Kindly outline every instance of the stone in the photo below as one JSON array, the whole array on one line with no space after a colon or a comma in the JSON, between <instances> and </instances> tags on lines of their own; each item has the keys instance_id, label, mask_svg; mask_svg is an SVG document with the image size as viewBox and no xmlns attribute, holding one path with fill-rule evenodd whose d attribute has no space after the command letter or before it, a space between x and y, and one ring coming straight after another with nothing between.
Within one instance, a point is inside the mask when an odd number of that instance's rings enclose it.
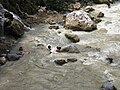
<instances>
[{"instance_id":1,"label":"stone","mask_svg":"<svg viewBox=\"0 0 120 90\"><path fill-rule=\"evenodd\" d=\"M109 81L106 81L106 83L105 81L101 87L101 90L117 90L117 88Z\"/></svg>"},{"instance_id":2,"label":"stone","mask_svg":"<svg viewBox=\"0 0 120 90\"><path fill-rule=\"evenodd\" d=\"M66 18L65 27L69 29L81 31L81 30L84 31L91 31L97 28L96 24L95 24L91 18L87 15L87 13L81 10L77 11L74 11L68 14L67 14Z\"/></svg>"},{"instance_id":3,"label":"stone","mask_svg":"<svg viewBox=\"0 0 120 90\"><path fill-rule=\"evenodd\" d=\"M67 38L74 43L79 42L80 41L79 37L75 34L67 33L65 33L65 37Z\"/></svg>"},{"instance_id":4,"label":"stone","mask_svg":"<svg viewBox=\"0 0 120 90\"><path fill-rule=\"evenodd\" d=\"M113 63L113 58L108 58L110 57L106 58L106 59L110 64Z\"/></svg>"},{"instance_id":5,"label":"stone","mask_svg":"<svg viewBox=\"0 0 120 90\"><path fill-rule=\"evenodd\" d=\"M15 37L20 37L24 34L25 30L25 27L24 26L20 21L13 19L13 21L10 21L10 25L8 24L4 24L8 27L5 28L6 32Z\"/></svg>"},{"instance_id":6,"label":"stone","mask_svg":"<svg viewBox=\"0 0 120 90\"><path fill-rule=\"evenodd\" d=\"M74 45L72 44L67 46L66 46L62 48L61 49L59 52L63 52L74 53L80 53L79 49Z\"/></svg>"},{"instance_id":7,"label":"stone","mask_svg":"<svg viewBox=\"0 0 120 90\"><path fill-rule=\"evenodd\" d=\"M20 59L23 55L21 55L14 53L16 54L7 54L7 56L6 56L9 61L16 61Z\"/></svg>"},{"instance_id":8,"label":"stone","mask_svg":"<svg viewBox=\"0 0 120 90\"><path fill-rule=\"evenodd\" d=\"M107 4L110 9L110 3L113 3L113 0L93 0L94 3L99 4Z\"/></svg>"},{"instance_id":9,"label":"stone","mask_svg":"<svg viewBox=\"0 0 120 90\"><path fill-rule=\"evenodd\" d=\"M7 61L5 57L3 56L1 57L0 58L0 65L4 65Z\"/></svg>"},{"instance_id":10,"label":"stone","mask_svg":"<svg viewBox=\"0 0 120 90\"><path fill-rule=\"evenodd\" d=\"M59 26L57 25L51 25L50 24L49 29L57 29L55 30L59 29Z\"/></svg>"},{"instance_id":11,"label":"stone","mask_svg":"<svg viewBox=\"0 0 120 90\"><path fill-rule=\"evenodd\" d=\"M88 12L88 13L95 10L93 7L89 6L87 6L84 11Z\"/></svg>"},{"instance_id":12,"label":"stone","mask_svg":"<svg viewBox=\"0 0 120 90\"><path fill-rule=\"evenodd\" d=\"M65 59L58 59L54 61L57 65L63 65L67 63Z\"/></svg>"},{"instance_id":13,"label":"stone","mask_svg":"<svg viewBox=\"0 0 120 90\"><path fill-rule=\"evenodd\" d=\"M78 60L75 58L69 58L68 57L67 62L76 62Z\"/></svg>"},{"instance_id":14,"label":"stone","mask_svg":"<svg viewBox=\"0 0 120 90\"><path fill-rule=\"evenodd\" d=\"M98 23L102 21L102 19L98 18L93 18L93 21L96 23Z\"/></svg>"},{"instance_id":15,"label":"stone","mask_svg":"<svg viewBox=\"0 0 120 90\"><path fill-rule=\"evenodd\" d=\"M100 17L98 18L104 17L104 13L100 12L102 11L96 10L92 10L94 11L89 12L90 14L96 17Z\"/></svg>"}]
</instances>

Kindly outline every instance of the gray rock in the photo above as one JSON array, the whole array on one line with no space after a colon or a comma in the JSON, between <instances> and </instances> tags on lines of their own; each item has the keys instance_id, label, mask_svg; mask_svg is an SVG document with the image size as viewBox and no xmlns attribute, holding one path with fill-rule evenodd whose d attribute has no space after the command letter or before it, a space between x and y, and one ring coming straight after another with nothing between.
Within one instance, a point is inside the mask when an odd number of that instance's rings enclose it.
<instances>
[{"instance_id":1,"label":"gray rock","mask_svg":"<svg viewBox=\"0 0 120 90\"><path fill-rule=\"evenodd\" d=\"M4 57L0 57L0 65L4 65L7 61L5 57L3 56Z\"/></svg>"},{"instance_id":2,"label":"gray rock","mask_svg":"<svg viewBox=\"0 0 120 90\"><path fill-rule=\"evenodd\" d=\"M58 59L54 61L57 65L63 65L67 63L65 59Z\"/></svg>"},{"instance_id":3,"label":"gray rock","mask_svg":"<svg viewBox=\"0 0 120 90\"><path fill-rule=\"evenodd\" d=\"M67 33L65 34L66 38L67 38L73 42L74 43L81 41L80 40L78 36L75 34Z\"/></svg>"},{"instance_id":4,"label":"gray rock","mask_svg":"<svg viewBox=\"0 0 120 90\"><path fill-rule=\"evenodd\" d=\"M80 53L79 49L74 45L71 44L71 45L66 46L61 49L60 52L64 52L73 53Z\"/></svg>"},{"instance_id":5,"label":"gray rock","mask_svg":"<svg viewBox=\"0 0 120 90\"><path fill-rule=\"evenodd\" d=\"M57 29L55 30L59 29L59 26L58 25L53 25L49 26L49 29Z\"/></svg>"},{"instance_id":6,"label":"gray rock","mask_svg":"<svg viewBox=\"0 0 120 90\"><path fill-rule=\"evenodd\" d=\"M75 58L69 58L68 57L67 62L76 62L78 60Z\"/></svg>"},{"instance_id":7,"label":"gray rock","mask_svg":"<svg viewBox=\"0 0 120 90\"><path fill-rule=\"evenodd\" d=\"M109 81L105 81L107 82L103 83L102 88L101 86L102 90L117 90L115 86Z\"/></svg>"},{"instance_id":8,"label":"gray rock","mask_svg":"<svg viewBox=\"0 0 120 90\"><path fill-rule=\"evenodd\" d=\"M20 59L23 55L21 55L14 53L16 54L7 54L7 59L10 61L15 61Z\"/></svg>"},{"instance_id":9,"label":"gray rock","mask_svg":"<svg viewBox=\"0 0 120 90\"><path fill-rule=\"evenodd\" d=\"M68 14L66 17L65 27L69 29L76 30L81 31L79 30L87 31L91 31L97 28L96 24L92 21L92 20L87 14L87 13L81 10L77 11L74 11Z\"/></svg>"}]
</instances>

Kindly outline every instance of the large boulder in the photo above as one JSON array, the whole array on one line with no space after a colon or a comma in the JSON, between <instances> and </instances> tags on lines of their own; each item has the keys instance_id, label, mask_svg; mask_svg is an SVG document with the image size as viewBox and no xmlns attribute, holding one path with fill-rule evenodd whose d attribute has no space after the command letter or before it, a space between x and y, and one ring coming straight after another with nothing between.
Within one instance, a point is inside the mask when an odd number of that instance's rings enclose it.
<instances>
[{"instance_id":1,"label":"large boulder","mask_svg":"<svg viewBox=\"0 0 120 90\"><path fill-rule=\"evenodd\" d=\"M8 27L5 27L6 32L11 35L16 37L20 37L24 34L25 30L26 30L24 26L20 21L13 19L12 21L8 21L10 20L6 21L5 25Z\"/></svg>"},{"instance_id":2,"label":"large boulder","mask_svg":"<svg viewBox=\"0 0 120 90\"><path fill-rule=\"evenodd\" d=\"M78 36L79 35L69 33L65 33L65 37L67 38L74 43L81 41L80 40Z\"/></svg>"},{"instance_id":3,"label":"large boulder","mask_svg":"<svg viewBox=\"0 0 120 90\"><path fill-rule=\"evenodd\" d=\"M68 14L66 17L65 27L69 29L76 30L82 30L87 31L91 31L97 28L96 24L95 24L87 14L87 13L81 10L77 11L74 11Z\"/></svg>"}]
</instances>

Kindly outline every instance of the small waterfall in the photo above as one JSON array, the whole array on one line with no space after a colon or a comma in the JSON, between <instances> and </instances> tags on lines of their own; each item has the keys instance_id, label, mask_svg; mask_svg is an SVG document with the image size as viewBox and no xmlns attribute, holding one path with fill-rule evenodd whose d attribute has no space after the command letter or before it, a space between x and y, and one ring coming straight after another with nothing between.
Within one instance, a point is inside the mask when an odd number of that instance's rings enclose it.
<instances>
[{"instance_id":1,"label":"small waterfall","mask_svg":"<svg viewBox=\"0 0 120 90\"><path fill-rule=\"evenodd\" d=\"M13 18L17 20L23 25L26 30L26 31L33 30L33 28L31 28L23 23L20 17L12 12L8 11L9 13L13 15ZM7 11L7 10L6 9L6 11Z\"/></svg>"},{"instance_id":2,"label":"small waterfall","mask_svg":"<svg viewBox=\"0 0 120 90\"><path fill-rule=\"evenodd\" d=\"M1 3L0 6L0 38L4 38L4 23L5 19L4 14L4 9Z\"/></svg>"}]
</instances>

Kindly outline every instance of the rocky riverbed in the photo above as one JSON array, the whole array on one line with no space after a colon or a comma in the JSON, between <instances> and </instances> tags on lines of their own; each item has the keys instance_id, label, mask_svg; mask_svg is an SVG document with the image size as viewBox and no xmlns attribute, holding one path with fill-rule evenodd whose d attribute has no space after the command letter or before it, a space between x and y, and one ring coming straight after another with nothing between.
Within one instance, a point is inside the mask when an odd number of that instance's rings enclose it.
<instances>
[{"instance_id":1,"label":"rocky riverbed","mask_svg":"<svg viewBox=\"0 0 120 90\"><path fill-rule=\"evenodd\" d=\"M109 8L105 5L96 5L92 7L103 12L105 16L102 19L102 23L101 21L98 25L97 23L98 30L97 30L90 32L78 31L74 31L67 29L66 29L62 26L59 25L59 29L49 29L49 24L43 24L34 25L33 28L36 29L29 32L26 32L24 36L22 38L19 43L12 51L16 51L21 45L25 50L25 55L19 60L15 62L14 61L8 62L4 65L0 67L0 90L100 90L102 83L108 80L109 80L114 84L117 89L118 90L120 90L120 71L119 73L120 65L120 53L119 55L120 49L120 32L119 27L120 20L119 22L120 16L119 18L120 12L120 4L116 3ZM58 46L62 47L72 45L76 47L81 52L77 53L61 52L56 52L56 47ZM76 43L73 43L68 39L65 36L66 33L70 33L75 34L80 38L80 41ZM57 60L64 60L66 63L61 66L62 65L58 65L53 61ZM72 58L76 59L75 62L67 62ZM51 44L52 50L50 50L46 47ZM113 59L113 63L108 62L109 61L111 57Z\"/></svg>"}]
</instances>

